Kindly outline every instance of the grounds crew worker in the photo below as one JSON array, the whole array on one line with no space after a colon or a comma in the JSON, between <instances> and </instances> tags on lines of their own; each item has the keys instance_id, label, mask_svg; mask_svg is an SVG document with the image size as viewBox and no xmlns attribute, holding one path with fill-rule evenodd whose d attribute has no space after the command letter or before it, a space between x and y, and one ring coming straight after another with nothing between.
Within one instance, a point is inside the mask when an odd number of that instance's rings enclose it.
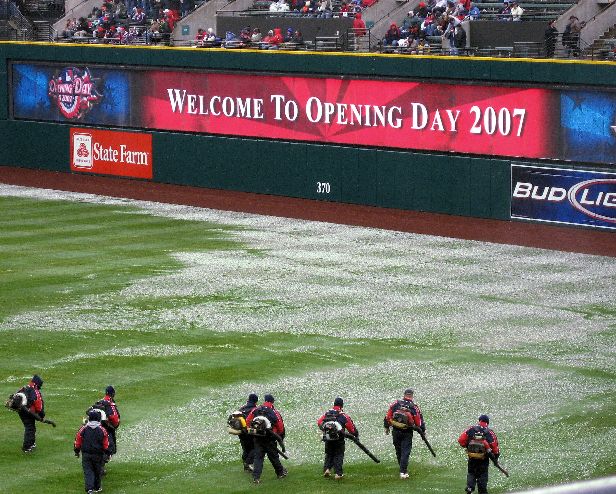
<instances>
[{"instance_id":1,"label":"grounds crew worker","mask_svg":"<svg viewBox=\"0 0 616 494\"><path fill-rule=\"evenodd\" d=\"M246 430L242 430L242 433L238 435L242 449L242 459L245 471L250 472L253 470L254 456L254 440L253 436L249 435ZM257 407L258 395L252 392L248 397L246 404L237 411L246 419L253 410Z\"/></svg>"},{"instance_id":2,"label":"grounds crew worker","mask_svg":"<svg viewBox=\"0 0 616 494\"><path fill-rule=\"evenodd\" d=\"M287 476L287 471L282 465L277 447L277 437L284 439L285 433L285 429L283 419L279 411L274 408L274 397L270 394L264 396L264 403L250 412L246 420L249 434L253 435L254 439L254 450L253 479L254 483L260 483L260 477L262 473L264 458L266 453L279 479Z\"/></svg>"},{"instance_id":3,"label":"grounds crew worker","mask_svg":"<svg viewBox=\"0 0 616 494\"><path fill-rule=\"evenodd\" d=\"M343 433L345 430L357 438L359 434L350 416L343 412L343 400L340 396L334 399L333 408L329 409L318 419L317 424L323 432L323 440L325 444L324 477L329 477L333 468L336 480L344 478L343 469L343 465L345 449L345 437Z\"/></svg>"},{"instance_id":4,"label":"grounds crew worker","mask_svg":"<svg viewBox=\"0 0 616 494\"><path fill-rule=\"evenodd\" d=\"M40 390L43 385L43 381L40 376L34 375L29 383L20 389L16 394L22 393L26 399L25 407L18 409L19 416L24 426L24 437L22 447L23 452L28 453L32 452L36 447L35 439L36 431L36 420L33 413L44 419L45 415L44 406L44 401Z\"/></svg>"},{"instance_id":5,"label":"grounds crew worker","mask_svg":"<svg viewBox=\"0 0 616 494\"><path fill-rule=\"evenodd\" d=\"M115 402L115 390L113 386L110 385L105 388L105 394L104 398L100 400L93 405L92 409L99 409L105 414L101 413L101 424L105 429L109 436L109 455L105 457L106 462L110 460L112 455L116 454L117 450L116 431L120 424L120 415Z\"/></svg>"},{"instance_id":6,"label":"grounds crew worker","mask_svg":"<svg viewBox=\"0 0 616 494\"><path fill-rule=\"evenodd\" d=\"M413 402L414 390L408 387L404 392L404 397L391 404L384 419L385 434L390 434L390 427L393 427L392 438L396 453L401 479L409 479L408 469L409 459L412 447L413 430L413 426L417 427L425 432L425 423L419 407Z\"/></svg>"},{"instance_id":7,"label":"grounds crew worker","mask_svg":"<svg viewBox=\"0 0 616 494\"><path fill-rule=\"evenodd\" d=\"M101 426L101 413L97 410L93 409L88 412L88 422L80 428L76 435L74 445L75 456L79 457L81 453L86 493L102 492L101 483L103 473L104 459L105 455L109 453L109 437L107 431Z\"/></svg>"},{"instance_id":8,"label":"grounds crew worker","mask_svg":"<svg viewBox=\"0 0 616 494\"><path fill-rule=\"evenodd\" d=\"M479 494L487 494L488 475L489 463L489 456L493 455L497 460L500 454L497 436L489 427L489 417L486 415L481 415L478 419L478 424L469 428L462 433L458 439L459 445L467 450L468 460L467 486L465 491L468 493L473 493L476 483Z\"/></svg>"}]
</instances>

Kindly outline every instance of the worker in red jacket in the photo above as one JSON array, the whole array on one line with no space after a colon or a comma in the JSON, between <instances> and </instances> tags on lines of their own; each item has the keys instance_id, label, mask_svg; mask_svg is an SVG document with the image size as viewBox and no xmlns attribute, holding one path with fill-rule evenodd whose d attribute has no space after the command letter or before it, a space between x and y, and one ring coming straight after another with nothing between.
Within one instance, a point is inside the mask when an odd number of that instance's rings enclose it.
<instances>
[{"instance_id":1,"label":"worker in red jacket","mask_svg":"<svg viewBox=\"0 0 616 494\"><path fill-rule=\"evenodd\" d=\"M409 479L408 469L409 459L412 448L413 431L415 427L419 428L425 432L425 424L422 413L417 404L413 402L414 393L413 389L407 388L402 399L397 400L391 404L384 419L385 434L390 434L390 427L393 427L392 440L395 448L401 479Z\"/></svg>"},{"instance_id":2,"label":"worker in red jacket","mask_svg":"<svg viewBox=\"0 0 616 494\"><path fill-rule=\"evenodd\" d=\"M105 390L105 397L95 403L92 408L101 410L101 424L105 429L109 436L109 456L106 456L105 461L108 462L117 451L117 446L116 431L120 425L120 414L115 401L116 390L112 385L108 385Z\"/></svg>"},{"instance_id":3,"label":"worker in red jacket","mask_svg":"<svg viewBox=\"0 0 616 494\"><path fill-rule=\"evenodd\" d=\"M325 444L324 477L329 477L333 468L336 480L344 478L343 467L345 448L345 439L344 430L358 438L359 434L350 416L343 411L343 399L340 397L336 397L332 408L328 410L318 419L317 424L323 433L323 440Z\"/></svg>"},{"instance_id":4,"label":"worker in red jacket","mask_svg":"<svg viewBox=\"0 0 616 494\"><path fill-rule=\"evenodd\" d=\"M36 423L37 417L44 420L45 414L43 397L40 391L43 385L43 381L40 376L34 375L28 384L19 389L14 396L18 396L22 399L21 406L17 410L20 418L24 426L24 435L22 447L23 452L28 453L33 452L36 447L35 439L36 431Z\"/></svg>"},{"instance_id":5,"label":"worker in red jacket","mask_svg":"<svg viewBox=\"0 0 616 494\"><path fill-rule=\"evenodd\" d=\"M260 483L260 477L262 473L264 457L267 456L275 471L278 478L283 478L287 476L287 471L281 463L277 446L277 442L283 440L286 433L283 419L280 413L274 406L274 397L270 394L264 396L264 403L250 412L246 420L248 433L254 436L254 446L253 479L254 483Z\"/></svg>"},{"instance_id":6,"label":"worker in red jacket","mask_svg":"<svg viewBox=\"0 0 616 494\"><path fill-rule=\"evenodd\" d=\"M493 430L488 427L489 423L489 417L483 413L478 420L478 424L468 428L459 436L458 441L461 447L466 449L468 457L468 467L466 493L470 493L474 491L476 484L479 494L487 494L488 474L490 456L497 460L500 454L499 446L497 437Z\"/></svg>"}]
</instances>

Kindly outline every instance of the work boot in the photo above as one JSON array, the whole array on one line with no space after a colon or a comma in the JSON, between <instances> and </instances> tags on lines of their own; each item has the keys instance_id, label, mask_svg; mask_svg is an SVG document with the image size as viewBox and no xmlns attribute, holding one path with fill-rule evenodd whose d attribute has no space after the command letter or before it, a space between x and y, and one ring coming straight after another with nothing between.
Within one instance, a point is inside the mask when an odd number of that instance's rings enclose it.
<instances>
[{"instance_id":1,"label":"work boot","mask_svg":"<svg viewBox=\"0 0 616 494\"><path fill-rule=\"evenodd\" d=\"M323 475L325 477L329 477L330 475L330 469L325 469Z\"/></svg>"},{"instance_id":2,"label":"work boot","mask_svg":"<svg viewBox=\"0 0 616 494\"><path fill-rule=\"evenodd\" d=\"M288 472L286 469L283 469L281 473L279 474L278 475L278 479L281 479L287 476Z\"/></svg>"},{"instance_id":3,"label":"work boot","mask_svg":"<svg viewBox=\"0 0 616 494\"><path fill-rule=\"evenodd\" d=\"M340 480L344 478L344 474L336 474L335 476L335 480Z\"/></svg>"},{"instance_id":4,"label":"work boot","mask_svg":"<svg viewBox=\"0 0 616 494\"><path fill-rule=\"evenodd\" d=\"M253 483L255 484L259 484L261 483L260 479L256 478L254 480L253 478Z\"/></svg>"}]
</instances>

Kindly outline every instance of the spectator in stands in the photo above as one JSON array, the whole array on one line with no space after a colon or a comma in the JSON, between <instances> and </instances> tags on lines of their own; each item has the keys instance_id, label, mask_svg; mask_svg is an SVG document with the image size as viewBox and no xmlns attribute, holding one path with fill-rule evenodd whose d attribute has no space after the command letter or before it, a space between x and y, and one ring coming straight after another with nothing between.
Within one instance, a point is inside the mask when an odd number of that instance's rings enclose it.
<instances>
[{"instance_id":1,"label":"spectator in stands","mask_svg":"<svg viewBox=\"0 0 616 494\"><path fill-rule=\"evenodd\" d=\"M563 33L563 44L567 57L571 56L578 57L580 53L579 46L580 34L582 27L577 16L571 15Z\"/></svg>"},{"instance_id":2,"label":"spectator in stands","mask_svg":"<svg viewBox=\"0 0 616 494\"><path fill-rule=\"evenodd\" d=\"M278 0L276 1L271 3L269 9L270 12L287 12L290 10L289 6L286 2L285 0Z\"/></svg>"},{"instance_id":3,"label":"spectator in stands","mask_svg":"<svg viewBox=\"0 0 616 494\"><path fill-rule=\"evenodd\" d=\"M346 1L343 1L340 6L339 11L342 17L348 17L349 15L350 9Z\"/></svg>"},{"instance_id":4,"label":"spectator in stands","mask_svg":"<svg viewBox=\"0 0 616 494\"><path fill-rule=\"evenodd\" d=\"M221 41L220 38L217 37L213 29L214 28L209 27L207 31L207 35L205 39L206 41L211 42Z\"/></svg>"},{"instance_id":5,"label":"spectator in stands","mask_svg":"<svg viewBox=\"0 0 616 494\"><path fill-rule=\"evenodd\" d=\"M240 32L239 39L242 46L248 46L251 44L252 32L250 26L245 26Z\"/></svg>"},{"instance_id":6,"label":"spectator in stands","mask_svg":"<svg viewBox=\"0 0 616 494\"><path fill-rule=\"evenodd\" d=\"M113 9L113 14L116 19L125 19L128 17L127 12L127 8L124 2L120 0L114 0Z\"/></svg>"},{"instance_id":7,"label":"spectator in stands","mask_svg":"<svg viewBox=\"0 0 616 494\"><path fill-rule=\"evenodd\" d=\"M66 22L65 28L62 33L62 37L65 38L72 38L74 34L78 29L78 24L76 18L69 18Z\"/></svg>"},{"instance_id":8,"label":"spectator in stands","mask_svg":"<svg viewBox=\"0 0 616 494\"><path fill-rule=\"evenodd\" d=\"M476 5L472 5L467 16L468 20L476 20L480 18L481 14L480 10Z\"/></svg>"},{"instance_id":9,"label":"spectator in stands","mask_svg":"<svg viewBox=\"0 0 616 494\"><path fill-rule=\"evenodd\" d=\"M311 16L314 14L316 6L315 5L311 0L306 0L303 7L302 6L301 13L305 16Z\"/></svg>"},{"instance_id":10,"label":"spectator in stands","mask_svg":"<svg viewBox=\"0 0 616 494\"><path fill-rule=\"evenodd\" d=\"M471 8L471 4L470 0L459 0L455 7L453 14L456 17L460 20L463 20L468 14Z\"/></svg>"},{"instance_id":11,"label":"spectator in stands","mask_svg":"<svg viewBox=\"0 0 616 494\"><path fill-rule=\"evenodd\" d=\"M142 37L143 27L138 26L134 25L130 26L127 34L126 43L129 44L136 44L142 41Z\"/></svg>"},{"instance_id":12,"label":"spectator in stands","mask_svg":"<svg viewBox=\"0 0 616 494\"><path fill-rule=\"evenodd\" d=\"M274 36L274 32L273 30L269 30L265 37L263 37L262 42L265 44L269 45L270 41L273 37Z\"/></svg>"},{"instance_id":13,"label":"spectator in stands","mask_svg":"<svg viewBox=\"0 0 616 494\"><path fill-rule=\"evenodd\" d=\"M223 47L226 48L238 48L242 46L242 45L238 37L231 31L227 31L225 35L225 38L223 43Z\"/></svg>"},{"instance_id":14,"label":"spectator in stands","mask_svg":"<svg viewBox=\"0 0 616 494\"><path fill-rule=\"evenodd\" d=\"M437 1L435 5L432 10L432 12L435 17L435 19L439 17L446 11L447 7L447 0L437 0Z\"/></svg>"},{"instance_id":15,"label":"spectator in stands","mask_svg":"<svg viewBox=\"0 0 616 494\"><path fill-rule=\"evenodd\" d=\"M195 45L202 46L203 46L205 38L206 38L206 32L203 28L199 28L195 37L194 42L195 40Z\"/></svg>"},{"instance_id":16,"label":"spectator in stands","mask_svg":"<svg viewBox=\"0 0 616 494\"><path fill-rule=\"evenodd\" d=\"M422 55L431 53L430 52L430 46L424 36L421 36L419 40L418 39L417 50L417 54Z\"/></svg>"},{"instance_id":17,"label":"spectator in stands","mask_svg":"<svg viewBox=\"0 0 616 494\"><path fill-rule=\"evenodd\" d=\"M400 31L396 24L393 22L390 26L383 39L383 46L385 47L389 46L393 47L397 47L400 39Z\"/></svg>"},{"instance_id":18,"label":"spectator in stands","mask_svg":"<svg viewBox=\"0 0 616 494\"><path fill-rule=\"evenodd\" d=\"M512 4L511 11L511 15L512 21L521 21L522 16L524 12L524 10L515 0Z\"/></svg>"},{"instance_id":19,"label":"spectator in stands","mask_svg":"<svg viewBox=\"0 0 616 494\"><path fill-rule=\"evenodd\" d=\"M366 24L362 18L362 14L359 12L355 13L355 17L353 23L353 31L356 38L364 36L367 34Z\"/></svg>"},{"instance_id":20,"label":"spectator in stands","mask_svg":"<svg viewBox=\"0 0 616 494\"><path fill-rule=\"evenodd\" d=\"M456 45L455 37L456 35L456 27L461 23L455 16L450 16L447 22L447 26L443 34L443 39L447 41L449 45L449 53L452 55L457 55L458 51Z\"/></svg>"},{"instance_id":21,"label":"spectator in stands","mask_svg":"<svg viewBox=\"0 0 616 494\"><path fill-rule=\"evenodd\" d=\"M509 4L508 0L503 1L503 7L500 11L498 15L498 19L501 21L511 21L511 8Z\"/></svg>"},{"instance_id":22,"label":"spectator in stands","mask_svg":"<svg viewBox=\"0 0 616 494\"><path fill-rule=\"evenodd\" d=\"M316 16L319 18L332 18L333 14L332 13L332 8L330 2L330 0L320 0L317 7Z\"/></svg>"},{"instance_id":23,"label":"spectator in stands","mask_svg":"<svg viewBox=\"0 0 616 494\"><path fill-rule=\"evenodd\" d=\"M556 44L558 37L558 31L556 27L556 20L550 20L544 33L545 55L547 58L551 58L554 56Z\"/></svg>"},{"instance_id":24,"label":"spectator in stands","mask_svg":"<svg viewBox=\"0 0 616 494\"><path fill-rule=\"evenodd\" d=\"M257 27L256 26L253 30L251 37L251 43L258 45L262 40L262 34L259 28Z\"/></svg>"},{"instance_id":25,"label":"spectator in stands","mask_svg":"<svg viewBox=\"0 0 616 494\"><path fill-rule=\"evenodd\" d=\"M270 38L269 42L270 46L270 49L278 49L280 46L284 41L281 28L275 28L274 31L274 35Z\"/></svg>"},{"instance_id":26,"label":"spectator in stands","mask_svg":"<svg viewBox=\"0 0 616 494\"><path fill-rule=\"evenodd\" d=\"M294 31L292 42L298 45L303 45L304 43L303 35L299 29L298 29Z\"/></svg>"},{"instance_id":27,"label":"spectator in stands","mask_svg":"<svg viewBox=\"0 0 616 494\"><path fill-rule=\"evenodd\" d=\"M150 26L146 32L146 38L147 44L151 44L157 42L162 38L161 27L161 23L158 19L154 19L151 23Z\"/></svg>"},{"instance_id":28,"label":"spectator in stands","mask_svg":"<svg viewBox=\"0 0 616 494\"><path fill-rule=\"evenodd\" d=\"M194 1L192 0L179 0L180 2L180 11L181 17L183 17L187 15L193 10L194 6Z\"/></svg>"},{"instance_id":29,"label":"spectator in stands","mask_svg":"<svg viewBox=\"0 0 616 494\"><path fill-rule=\"evenodd\" d=\"M419 2L418 7L415 13L415 15L419 18L423 20L424 19L428 16L428 9L425 2L421 1L423 2Z\"/></svg>"}]
</instances>

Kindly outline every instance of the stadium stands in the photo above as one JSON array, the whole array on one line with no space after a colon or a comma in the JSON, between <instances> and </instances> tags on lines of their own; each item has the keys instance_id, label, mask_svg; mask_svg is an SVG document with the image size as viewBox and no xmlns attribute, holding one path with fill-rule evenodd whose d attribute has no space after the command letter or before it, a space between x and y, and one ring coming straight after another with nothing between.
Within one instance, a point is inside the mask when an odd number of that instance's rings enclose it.
<instances>
[{"instance_id":1,"label":"stadium stands","mask_svg":"<svg viewBox=\"0 0 616 494\"><path fill-rule=\"evenodd\" d=\"M134 18L136 7L130 13L123 2L135 5L135 0L115 0L98 4L87 16L61 18L64 8L63 0L17 0L4 2L0 15L0 39L22 39L55 40L63 42L122 44L166 44L204 48L243 48L334 51L342 50L387 52L400 54L517 57L546 57L544 33L548 20L559 19L560 29L556 37L554 58L577 57L607 60L614 60L616 32L616 10L608 0L543 0L521 1L522 12L518 23L502 1L428 0L426 4L417 0L280 0L252 0L236 3L245 7L240 10L222 10L198 27L219 33L209 40L196 40L198 16L190 16L190 11L163 9L159 0L138 0L145 7L142 20ZM582 2L592 2L598 5L593 16L581 23L593 26L592 40L580 35L577 49L568 48L561 40L568 13L574 12L579 16ZM256 41L241 33L247 28L257 28L264 35L275 28L301 32L301 42L288 40L273 45L260 39ZM398 19L401 36L393 43L383 43L385 31L393 19ZM363 12L367 28L364 35L356 36L350 25L355 12ZM464 45L458 46L453 34L463 30ZM208 5L208 1L199 0L194 6L195 11ZM57 32L50 27L54 19L62 19L56 22ZM189 22L180 21L183 12Z\"/></svg>"}]
</instances>

